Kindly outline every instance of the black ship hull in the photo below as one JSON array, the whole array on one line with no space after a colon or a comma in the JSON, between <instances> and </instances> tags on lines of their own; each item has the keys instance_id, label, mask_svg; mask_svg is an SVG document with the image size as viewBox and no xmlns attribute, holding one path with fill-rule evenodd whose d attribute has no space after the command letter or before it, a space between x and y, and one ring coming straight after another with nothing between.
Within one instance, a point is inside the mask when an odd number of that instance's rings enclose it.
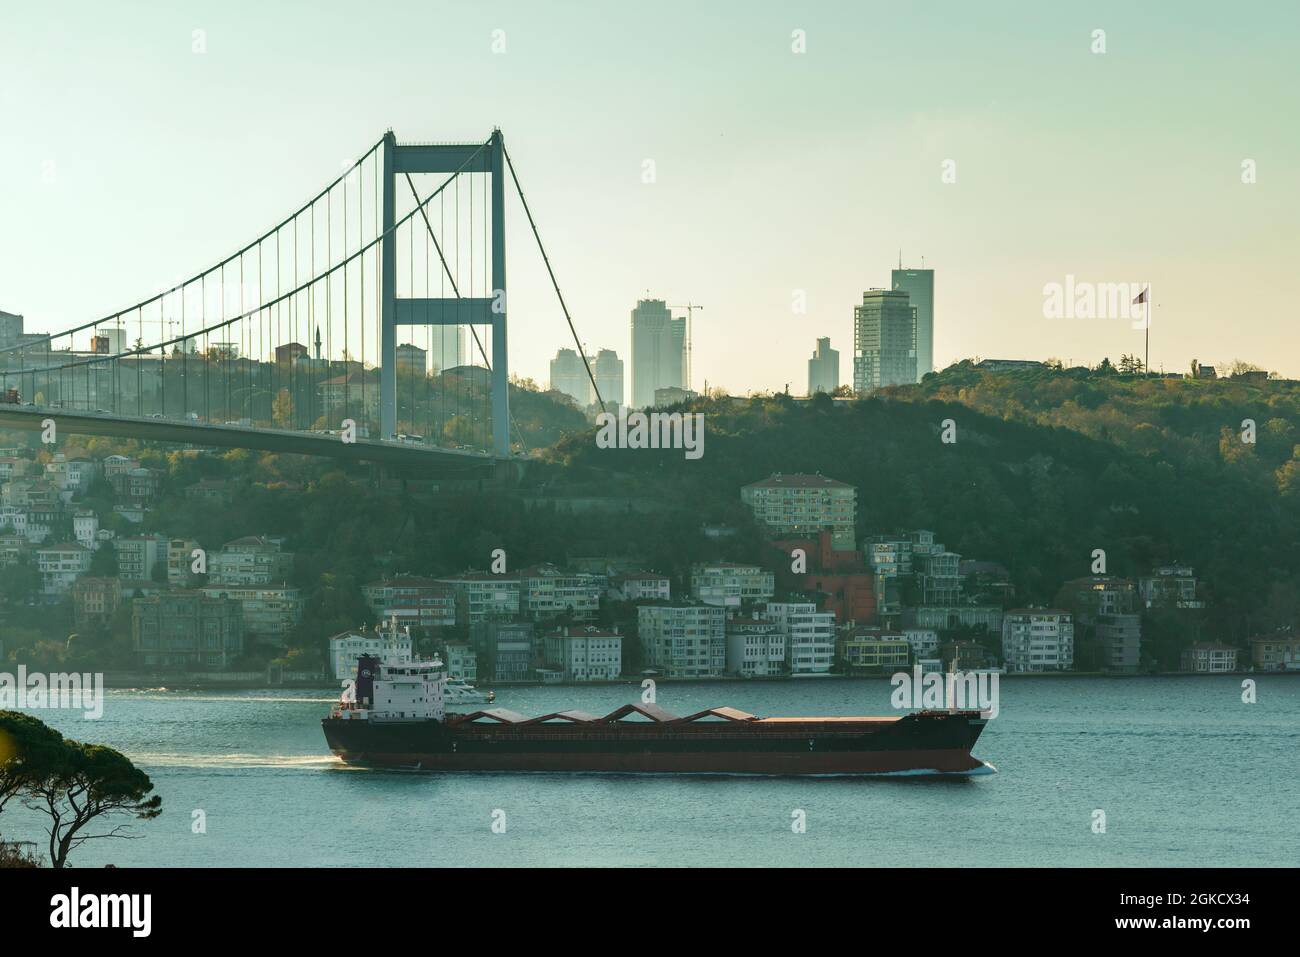
<instances>
[{"instance_id":1,"label":"black ship hull","mask_svg":"<svg viewBox=\"0 0 1300 957\"><path fill-rule=\"evenodd\" d=\"M331 751L348 764L439 771L501 771L829 775L894 774L975 774L993 770L970 753L987 720L977 711L915 713L894 718L769 719L734 722L675 724L617 722L596 727L586 723L509 725L434 720L361 720L333 717L322 720Z\"/></svg>"}]
</instances>

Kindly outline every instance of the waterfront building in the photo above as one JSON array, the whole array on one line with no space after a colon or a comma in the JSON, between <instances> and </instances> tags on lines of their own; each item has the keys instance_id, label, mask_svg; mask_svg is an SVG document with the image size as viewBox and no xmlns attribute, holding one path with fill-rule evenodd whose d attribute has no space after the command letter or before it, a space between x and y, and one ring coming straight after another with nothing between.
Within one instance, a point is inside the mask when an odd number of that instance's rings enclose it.
<instances>
[{"instance_id":1,"label":"waterfront building","mask_svg":"<svg viewBox=\"0 0 1300 957\"><path fill-rule=\"evenodd\" d=\"M622 671L622 638L616 630L605 630L588 626L560 628L544 636L544 659L547 667L561 672L563 681L570 682L617 679Z\"/></svg>"},{"instance_id":2,"label":"waterfront building","mask_svg":"<svg viewBox=\"0 0 1300 957\"><path fill-rule=\"evenodd\" d=\"M770 601L756 608L756 616L770 620L777 624L785 638L786 656L786 668L790 675L821 674L830 673L834 658L835 618L833 613L820 611L815 603L802 601Z\"/></svg>"},{"instance_id":3,"label":"waterfront building","mask_svg":"<svg viewBox=\"0 0 1300 957\"><path fill-rule=\"evenodd\" d=\"M1300 670L1300 636L1289 631L1266 637L1251 638L1252 663L1258 671L1289 671Z\"/></svg>"},{"instance_id":4,"label":"waterfront building","mask_svg":"<svg viewBox=\"0 0 1300 957\"><path fill-rule=\"evenodd\" d=\"M1056 671L1067 671L1073 667L1074 647L1074 617L1065 610L1046 608L1020 608L1006 612L1002 624L1002 649L1007 671L1016 673Z\"/></svg>"},{"instance_id":5,"label":"waterfront building","mask_svg":"<svg viewBox=\"0 0 1300 957\"><path fill-rule=\"evenodd\" d=\"M241 607L237 602L192 591L177 590L148 597L134 599L132 629L134 653L138 664L144 668L193 671L226 669L242 652L244 632Z\"/></svg>"},{"instance_id":6,"label":"waterfront building","mask_svg":"<svg viewBox=\"0 0 1300 957\"><path fill-rule=\"evenodd\" d=\"M367 655L396 663L413 661L413 641L408 628L382 628L377 625L372 629L363 628L346 630L329 638L329 654L334 680L345 680L356 676L359 656Z\"/></svg>"},{"instance_id":7,"label":"waterfront building","mask_svg":"<svg viewBox=\"0 0 1300 957\"><path fill-rule=\"evenodd\" d=\"M888 631L878 627L856 627L836 639L836 654L849 675L880 673L891 673L905 669L909 666L912 654L912 646L901 632Z\"/></svg>"},{"instance_id":8,"label":"waterfront building","mask_svg":"<svg viewBox=\"0 0 1300 957\"><path fill-rule=\"evenodd\" d=\"M735 617L727 619L725 626L726 654L726 672L744 677L770 677L786 673L786 638L782 627L775 622L764 618Z\"/></svg>"},{"instance_id":9,"label":"waterfront building","mask_svg":"<svg viewBox=\"0 0 1300 957\"><path fill-rule=\"evenodd\" d=\"M668 677L719 677L726 667L725 610L718 606L682 603L645 605L638 606L638 633L646 666L662 671Z\"/></svg>"},{"instance_id":10,"label":"waterfront building","mask_svg":"<svg viewBox=\"0 0 1300 957\"><path fill-rule=\"evenodd\" d=\"M1229 673L1237 671L1238 649L1225 644L1212 642L1196 642L1184 649L1181 654L1182 671L1197 673Z\"/></svg>"}]
</instances>

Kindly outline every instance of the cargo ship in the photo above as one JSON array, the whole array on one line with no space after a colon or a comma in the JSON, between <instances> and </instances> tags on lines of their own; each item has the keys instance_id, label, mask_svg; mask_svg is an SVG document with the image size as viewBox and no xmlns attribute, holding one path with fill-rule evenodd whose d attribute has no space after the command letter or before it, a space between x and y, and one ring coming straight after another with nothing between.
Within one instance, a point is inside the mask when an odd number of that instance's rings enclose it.
<instances>
[{"instance_id":1,"label":"cargo ship","mask_svg":"<svg viewBox=\"0 0 1300 957\"><path fill-rule=\"evenodd\" d=\"M440 662L382 662L374 656L361 656L355 681L322 723L329 749L346 764L428 771L678 773L782 775L977 775L995 770L970 754L989 717L972 710L922 711L886 717L759 717L726 706L679 717L654 704L630 703L602 716L569 710L530 718L501 707L455 714L446 710L445 677Z\"/></svg>"}]
</instances>

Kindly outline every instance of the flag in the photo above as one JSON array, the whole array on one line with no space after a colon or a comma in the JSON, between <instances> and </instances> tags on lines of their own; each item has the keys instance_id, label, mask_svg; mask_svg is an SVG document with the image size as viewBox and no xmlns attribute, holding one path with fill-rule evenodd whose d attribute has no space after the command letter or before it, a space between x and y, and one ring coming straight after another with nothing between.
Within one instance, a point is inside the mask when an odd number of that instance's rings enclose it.
<instances>
[{"instance_id":1,"label":"flag","mask_svg":"<svg viewBox=\"0 0 1300 957\"><path fill-rule=\"evenodd\" d=\"M1145 287L1133 301L1133 304L1145 303L1149 301L1149 287Z\"/></svg>"}]
</instances>

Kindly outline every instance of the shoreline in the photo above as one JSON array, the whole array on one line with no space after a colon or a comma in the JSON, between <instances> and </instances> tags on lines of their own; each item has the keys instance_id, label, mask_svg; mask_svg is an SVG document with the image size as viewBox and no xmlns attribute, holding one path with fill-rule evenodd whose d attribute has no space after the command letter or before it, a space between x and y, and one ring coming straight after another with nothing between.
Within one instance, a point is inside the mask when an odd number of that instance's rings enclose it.
<instances>
[{"instance_id":1,"label":"shoreline","mask_svg":"<svg viewBox=\"0 0 1300 957\"><path fill-rule=\"evenodd\" d=\"M165 675L148 675L105 672L104 687L111 690L159 691L202 690L337 690L341 682L325 678L273 682L241 678L222 680L218 675L200 680L191 675L173 679ZM1198 678L1280 676L1300 676L1300 670L1282 671L1186 672L1165 672L1130 674L1117 674L1101 672L1054 672L999 674L1000 679L1044 680L1074 678L1129 680L1139 678ZM864 675L831 675L826 676L790 677L752 677L724 676L693 678L654 677L655 684L746 683L844 681L891 681L892 674ZM552 687L575 688L594 686L640 686L645 677L626 677L610 680L559 683L535 681L476 684L481 690Z\"/></svg>"}]
</instances>

